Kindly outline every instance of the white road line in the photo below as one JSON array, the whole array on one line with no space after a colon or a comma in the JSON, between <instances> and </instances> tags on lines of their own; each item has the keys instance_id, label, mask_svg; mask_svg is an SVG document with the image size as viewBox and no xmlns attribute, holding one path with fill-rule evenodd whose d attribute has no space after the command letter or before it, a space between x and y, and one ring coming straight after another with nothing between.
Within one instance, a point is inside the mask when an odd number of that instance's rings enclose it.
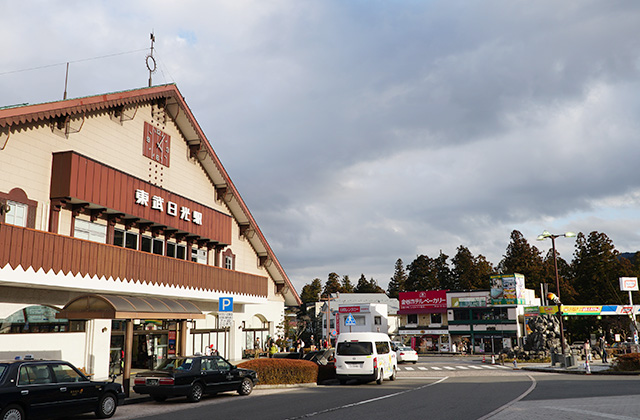
<instances>
[{"instance_id":1,"label":"white road line","mask_svg":"<svg viewBox=\"0 0 640 420\"><path fill-rule=\"evenodd\" d=\"M378 401L392 397L398 396L406 393L426 388L431 386L436 385L448 379L448 377L444 377L432 383L421 386L416 388L410 389L387 395L367 400L360 401L355 403L348 404L319 411L305 414L301 416L293 417L286 420L291 420L302 419L312 417L318 415L336 411L347 408L349 408L369 403ZM406 378L409 379L415 379L413 378Z\"/></svg>"},{"instance_id":2,"label":"white road line","mask_svg":"<svg viewBox=\"0 0 640 420\"><path fill-rule=\"evenodd\" d=\"M498 369L494 366L484 365L486 366L482 366L483 368L490 369Z\"/></svg>"},{"instance_id":3,"label":"white road line","mask_svg":"<svg viewBox=\"0 0 640 420\"><path fill-rule=\"evenodd\" d=\"M412 371L415 369L412 367L405 367L405 370Z\"/></svg>"},{"instance_id":4,"label":"white road line","mask_svg":"<svg viewBox=\"0 0 640 420\"><path fill-rule=\"evenodd\" d=\"M434 370L442 370L442 368L433 366L434 367L430 367Z\"/></svg>"},{"instance_id":5,"label":"white road line","mask_svg":"<svg viewBox=\"0 0 640 420\"><path fill-rule=\"evenodd\" d=\"M442 368L449 370L455 370L455 368L447 366L445 366Z\"/></svg>"},{"instance_id":6,"label":"white road line","mask_svg":"<svg viewBox=\"0 0 640 420\"><path fill-rule=\"evenodd\" d=\"M490 413L476 420L486 420L516 403L525 397L529 394L536 388L537 382L531 375L527 374L532 383L528 390L515 399L506 404Z\"/></svg>"},{"instance_id":7,"label":"white road line","mask_svg":"<svg viewBox=\"0 0 640 420\"><path fill-rule=\"evenodd\" d=\"M418 367L419 370L423 370L424 371L429 370L425 367Z\"/></svg>"},{"instance_id":8,"label":"white road line","mask_svg":"<svg viewBox=\"0 0 640 420\"><path fill-rule=\"evenodd\" d=\"M478 370L482 370L482 367L478 366L469 366L470 368Z\"/></svg>"}]
</instances>

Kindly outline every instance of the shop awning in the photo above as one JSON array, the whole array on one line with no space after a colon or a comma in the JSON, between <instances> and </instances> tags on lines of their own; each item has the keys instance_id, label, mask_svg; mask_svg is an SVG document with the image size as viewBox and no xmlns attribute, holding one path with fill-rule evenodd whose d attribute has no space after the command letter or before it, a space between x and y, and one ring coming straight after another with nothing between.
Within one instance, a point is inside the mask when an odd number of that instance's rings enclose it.
<instances>
[{"instance_id":1,"label":"shop awning","mask_svg":"<svg viewBox=\"0 0 640 420\"><path fill-rule=\"evenodd\" d=\"M177 320L194 319L202 319L206 317L197 306L189 301L164 298L141 297L101 294L87 294L75 298L68 302L55 318L70 319L173 319Z\"/></svg>"}]
</instances>

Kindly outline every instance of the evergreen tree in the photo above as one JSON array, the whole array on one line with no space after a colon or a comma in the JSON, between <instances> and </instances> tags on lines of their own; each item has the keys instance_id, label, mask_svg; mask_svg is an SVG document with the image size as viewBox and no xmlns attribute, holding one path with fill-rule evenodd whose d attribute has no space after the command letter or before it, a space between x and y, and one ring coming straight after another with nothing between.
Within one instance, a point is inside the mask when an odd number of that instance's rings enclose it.
<instances>
[{"instance_id":1,"label":"evergreen tree","mask_svg":"<svg viewBox=\"0 0 640 420\"><path fill-rule=\"evenodd\" d=\"M470 250L461 244L457 249L457 253L452 260L452 271L456 287L460 290L485 289L490 288L490 276L494 273L494 269L484 256L480 255L474 257Z\"/></svg>"},{"instance_id":2,"label":"evergreen tree","mask_svg":"<svg viewBox=\"0 0 640 420\"><path fill-rule=\"evenodd\" d=\"M440 285L437 276L437 270L434 260L425 255L419 255L407 268L409 272L406 283L406 291L413 291L440 290Z\"/></svg>"},{"instance_id":3,"label":"evergreen tree","mask_svg":"<svg viewBox=\"0 0 640 420\"><path fill-rule=\"evenodd\" d=\"M323 289L322 296L325 297L342 291L342 286L339 275L333 272L328 275L328 279Z\"/></svg>"},{"instance_id":4,"label":"evergreen tree","mask_svg":"<svg viewBox=\"0 0 640 420\"><path fill-rule=\"evenodd\" d=\"M373 278L367 280L364 274L361 274L355 289L355 293L385 293L384 291Z\"/></svg>"},{"instance_id":5,"label":"evergreen tree","mask_svg":"<svg viewBox=\"0 0 640 420\"><path fill-rule=\"evenodd\" d=\"M457 289L451 269L447 260L448 260L449 256L440 251L439 257L434 260L434 269L435 269L438 286L439 289L444 290L453 290Z\"/></svg>"},{"instance_id":6,"label":"evergreen tree","mask_svg":"<svg viewBox=\"0 0 640 420\"><path fill-rule=\"evenodd\" d=\"M602 304L625 303L628 299L623 292L619 290L619 277L624 276L625 267L628 271L628 266L624 267L619 263L618 252L606 234L593 231L586 237L581 233L577 234L574 257L572 262L573 278L573 285L578 295L578 301L582 304ZM561 290L561 296L564 300L564 290Z\"/></svg>"},{"instance_id":7,"label":"evergreen tree","mask_svg":"<svg viewBox=\"0 0 640 420\"><path fill-rule=\"evenodd\" d=\"M523 236L521 232L514 230L511 234L511 241L507 248L506 254L498 266L500 274L510 274L519 273L525 276L526 287L532 289L537 288L542 280L543 262L540 251L535 246L531 246Z\"/></svg>"},{"instance_id":8,"label":"evergreen tree","mask_svg":"<svg viewBox=\"0 0 640 420\"><path fill-rule=\"evenodd\" d=\"M311 283L306 285L302 288L300 297L303 303L307 303L318 302L320 299L320 295L322 290L322 286L320 278L315 278Z\"/></svg>"},{"instance_id":9,"label":"evergreen tree","mask_svg":"<svg viewBox=\"0 0 640 420\"><path fill-rule=\"evenodd\" d=\"M402 259L399 258L395 264L395 269L393 277L392 276L388 285L387 294L392 298L399 298L399 292L404 292L407 278Z\"/></svg>"},{"instance_id":10,"label":"evergreen tree","mask_svg":"<svg viewBox=\"0 0 640 420\"><path fill-rule=\"evenodd\" d=\"M344 293L353 293L354 291L354 285L352 284L348 275L344 275L342 281L341 292Z\"/></svg>"}]
</instances>

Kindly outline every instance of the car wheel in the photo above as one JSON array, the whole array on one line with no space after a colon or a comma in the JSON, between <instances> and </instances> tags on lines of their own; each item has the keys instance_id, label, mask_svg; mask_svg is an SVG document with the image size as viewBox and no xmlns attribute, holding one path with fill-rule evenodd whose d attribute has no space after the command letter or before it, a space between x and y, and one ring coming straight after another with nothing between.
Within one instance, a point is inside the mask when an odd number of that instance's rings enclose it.
<instances>
[{"instance_id":1,"label":"car wheel","mask_svg":"<svg viewBox=\"0 0 640 420\"><path fill-rule=\"evenodd\" d=\"M166 401L167 397L168 396L162 395L151 395L151 397L154 401L158 402L162 402Z\"/></svg>"},{"instance_id":2,"label":"car wheel","mask_svg":"<svg viewBox=\"0 0 640 420\"><path fill-rule=\"evenodd\" d=\"M14 405L10 405L5 408L0 414L0 420L25 420L24 410L20 406Z\"/></svg>"},{"instance_id":3,"label":"car wheel","mask_svg":"<svg viewBox=\"0 0 640 420\"><path fill-rule=\"evenodd\" d=\"M240 385L238 390L238 394L243 395L248 395L252 392L253 386L253 382L248 378L244 378Z\"/></svg>"},{"instance_id":4,"label":"car wheel","mask_svg":"<svg viewBox=\"0 0 640 420\"><path fill-rule=\"evenodd\" d=\"M199 402L201 399L204 391L203 387L200 383L196 383L192 385L190 392L187 398L189 402Z\"/></svg>"},{"instance_id":5,"label":"car wheel","mask_svg":"<svg viewBox=\"0 0 640 420\"><path fill-rule=\"evenodd\" d=\"M413 361L413 364L416 364L417 362L418 361Z\"/></svg>"},{"instance_id":6,"label":"car wheel","mask_svg":"<svg viewBox=\"0 0 640 420\"><path fill-rule=\"evenodd\" d=\"M380 370L376 382L379 385L383 383L383 370Z\"/></svg>"},{"instance_id":7,"label":"car wheel","mask_svg":"<svg viewBox=\"0 0 640 420\"><path fill-rule=\"evenodd\" d=\"M396 379L397 373L395 366L393 369L392 375L390 376L390 380L393 381Z\"/></svg>"},{"instance_id":8,"label":"car wheel","mask_svg":"<svg viewBox=\"0 0 640 420\"><path fill-rule=\"evenodd\" d=\"M97 417L102 419L109 418L113 416L116 410L118 402L115 395L111 393L107 393L100 397L95 413Z\"/></svg>"}]
</instances>

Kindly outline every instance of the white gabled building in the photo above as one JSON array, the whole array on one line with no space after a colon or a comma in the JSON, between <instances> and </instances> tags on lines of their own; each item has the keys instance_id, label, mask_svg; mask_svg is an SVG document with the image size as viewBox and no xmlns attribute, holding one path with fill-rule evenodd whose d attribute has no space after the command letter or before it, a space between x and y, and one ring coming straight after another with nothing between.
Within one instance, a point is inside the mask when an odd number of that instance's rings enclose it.
<instances>
[{"instance_id":1,"label":"white gabled building","mask_svg":"<svg viewBox=\"0 0 640 420\"><path fill-rule=\"evenodd\" d=\"M190 354L212 346L229 359L240 359L243 349L252 348L256 338L277 335L284 320L284 306L298 306L301 300L177 87L172 84L47 103L0 108L0 238L0 348L3 356L29 353L66 359L102 379L112 372L128 376L132 367L145 367L173 354ZM233 302L232 306L218 307L223 298Z\"/></svg>"}]
</instances>

